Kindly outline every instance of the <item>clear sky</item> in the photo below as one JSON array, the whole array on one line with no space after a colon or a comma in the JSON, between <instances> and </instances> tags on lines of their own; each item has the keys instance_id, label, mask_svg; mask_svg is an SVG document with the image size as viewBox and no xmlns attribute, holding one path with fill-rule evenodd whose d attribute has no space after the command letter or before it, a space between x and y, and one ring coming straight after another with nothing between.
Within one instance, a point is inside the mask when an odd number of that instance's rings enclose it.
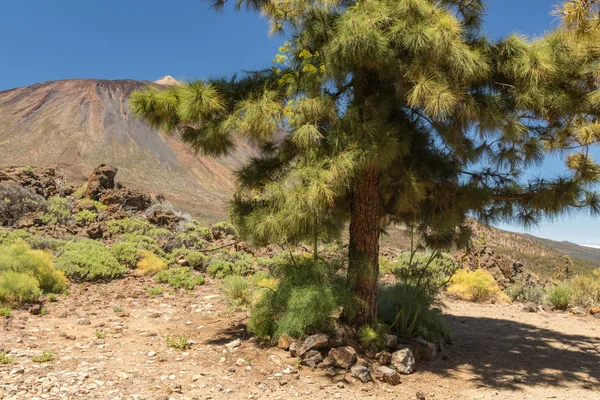
<instances>
[{"instance_id":1,"label":"clear sky","mask_svg":"<svg viewBox=\"0 0 600 400\"><path fill-rule=\"evenodd\" d=\"M165 75L171 75L179 79L191 79L219 75L229 75L237 71L266 67L285 38L267 36L268 25L257 14L233 12L230 8L220 13L211 12L208 3L197 0L15 0L2 2L0 9L3 17L0 26L0 90L29 85L49 80L80 78L155 80ZM490 38L498 38L514 32L535 36L549 29L558 21L550 13L559 0L490 0L485 30ZM546 222L528 232L539 236L590 245L600 245L599 218L593 219L586 215L578 214ZM548 176L562 168L558 161L550 160L539 173ZM503 225L505 229L523 231L518 227Z\"/></svg>"}]
</instances>

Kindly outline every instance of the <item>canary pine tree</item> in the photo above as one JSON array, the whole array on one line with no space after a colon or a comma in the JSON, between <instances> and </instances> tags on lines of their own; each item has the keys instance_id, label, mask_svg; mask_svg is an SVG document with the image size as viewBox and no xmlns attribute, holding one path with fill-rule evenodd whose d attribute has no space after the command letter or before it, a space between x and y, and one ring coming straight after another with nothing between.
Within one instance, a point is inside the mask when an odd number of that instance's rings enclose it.
<instances>
[{"instance_id":1,"label":"canary pine tree","mask_svg":"<svg viewBox=\"0 0 600 400\"><path fill-rule=\"evenodd\" d=\"M572 0L555 10L561 21L560 26L537 39L513 35L498 41L489 41L482 28L486 0L238 0L237 7L258 11L269 19L273 33L284 33L289 39L274 58L274 67L237 77L193 82L167 89L150 87L133 95L130 103L134 113L158 128L180 134L195 150L219 157L232 151L234 134L246 136L261 151L238 172L238 187L231 205L231 214L242 235L259 243L308 241L314 243L339 234L349 221L348 282L356 301L347 314L348 321L358 326L370 323L376 315L379 237L387 224L407 224L431 248L466 244L470 236L467 217L472 215L487 223L502 220L530 224L578 207L598 214L600 207L594 187L600 178L600 169L589 153L600 140L600 54L599 5L597 0ZM565 171L552 178L530 178L536 167L548 157L557 155L565 161Z\"/></svg>"}]
</instances>

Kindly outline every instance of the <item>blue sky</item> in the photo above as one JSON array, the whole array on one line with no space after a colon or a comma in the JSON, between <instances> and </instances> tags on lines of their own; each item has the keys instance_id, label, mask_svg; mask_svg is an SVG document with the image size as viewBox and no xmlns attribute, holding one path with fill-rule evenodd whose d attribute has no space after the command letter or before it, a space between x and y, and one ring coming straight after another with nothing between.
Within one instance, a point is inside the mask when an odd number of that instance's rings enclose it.
<instances>
[{"instance_id":1,"label":"blue sky","mask_svg":"<svg viewBox=\"0 0 600 400\"><path fill-rule=\"evenodd\" d=\"M236 13L229 9L219 13L211 12L208 3L197 0L54 0L22 0L18 1L4 1L0 8L3 18L0 28L0 90L29 85L43 81L72 78L131 79L154 80L168 74L180 79L191 79L219 75L229 75L240 70L249 70L267 66L284 39L267 35L267 23L256 14ZM559 0L490 0L485 30L490 38L498 38L514 32L530 35L538 35L551 28L557 19L549 13ZM583 214L578 214L543 223L527 232L540 236L590 245L600 245L600 238L597 227L600 221ZM537 173L549 176L562 168L558 160L551 160ZM524 231L517 226L501 225L504 229Z\"/></svg>"}]
</instances>

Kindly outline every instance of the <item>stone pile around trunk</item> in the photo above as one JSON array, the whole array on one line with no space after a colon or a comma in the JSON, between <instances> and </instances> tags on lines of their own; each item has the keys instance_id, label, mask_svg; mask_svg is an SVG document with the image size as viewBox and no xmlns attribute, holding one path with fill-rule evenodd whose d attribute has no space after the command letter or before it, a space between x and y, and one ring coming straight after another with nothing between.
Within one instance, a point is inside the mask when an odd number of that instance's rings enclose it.
<instances>
[{"instance_id":1,"label":"stone pile around trunk","mask_svg":"<svg viewBox=\"0 0 600 400\"><path fill-rule=\"evenodd\" d=\"M394 335L388 335L389 351L385 350L369 357L359 354L360 346L349 336L342 337L336 336L331 337L322 333L306 337L302 340L296 340L285 334L279 338L277 346L282 349L289 351L292 357L299 357L301 365L311 368L319 368L349 370L353 376L364 383L375 380L394 385L400 384L401 375L408 375L416 372L416 366L417 360L429 362L436 358L438 351L437 346L420 337L411 340L407 343L398 344L398 338Z\"/></svg>"}]
</instances>

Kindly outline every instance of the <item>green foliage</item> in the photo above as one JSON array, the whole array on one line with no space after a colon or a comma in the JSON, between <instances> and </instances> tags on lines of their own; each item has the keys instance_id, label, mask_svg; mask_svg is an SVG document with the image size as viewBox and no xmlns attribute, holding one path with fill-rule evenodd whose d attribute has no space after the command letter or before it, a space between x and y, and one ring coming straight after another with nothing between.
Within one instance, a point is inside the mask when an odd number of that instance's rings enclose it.
<instances>
[{"instance_id":1,"label":"green foliage","mask_svg":"<svg viewBox=\"0 0 600 400\"><path fill-rule=\"evenodd\" d=\"M551 289L548 295L548 299L555 308L559 310L565 310L570 306L573 294L567 285L560 285Z\"/></svg>"},{"instance_id":2,"label":"green foliage","mask_svg":"<svg viewBox=\"0 0 600 400\"><path fill-rule=\"evenodd\" d=\"M42 222L47 225L66 224L71 220L71 216L72 206L68 199L58 196L54 196L49 198L47 211L42 217Z\"/></svg>"},{"instance_id":3,"label":"green foliage","mask_svg":"<svg viewBox=\"0 0 600 400\"><path fill-rule=\"evenodd\" d=\"M106 210L107 206L103 204L98 201L90 199L83 199L78 202L78 204L79 208L97 212L99 213Z\"/></svg>"},{"instance_id":4,"label":"green foliage","mask_svg":"<svg viewBox=\"0 0 600 400\"><path fill-rule=\"evenodd\" d=\"M87 190L88 186L87 182L81 186L73 193L73 197L80 199L84 198Z\"/></svg>"},{"instance_id":5,"label":"green foliage","mask_svg":"<svg viewBox=\"0 0 600 400\"><path fill-rule=\"evenodd\" d=\"M40 250L32 250L29 245L22 241L11 244L0 245L0 301L28 302L35 301L44 293L60 293L66 289L68 282L63 272L55 269L50 254Z\"/></svg>"},{"instance_id":6,"label":"green foliage","mask_svg":"<svg viewBox=\"0 0 600 400\"><path fill-rule=\"evenodd\" d=\"M0 351L0 365L9 365L14 363L14 358L8 356L4 351Z\"/></svg>"},{"instance_id":7,"label":"green foliage","mask_svg":"<svg viewBox=\"0 0 600 400\"><path fill-rule=\"evenodd\" d=\"M585 307L596 306L600 305L600 277L592 275L579 275L570 280L569 287L573 294L572 299L573 303Z\"/></svg>"},{"instance_id":8,"label":"green foliage","mask_svg":"<svg viewBox=\"0 0 600 400\"><path fill-rule=\"evenodd\" d=\"M143 289L146 290L148 294L153 296L160 295L163 293L163 289L158 287L149 287L147 286Z\"/></svg>"},{"instance_id":9,"label":"green foliage","mask_svg":"<svg viewBox=\"0 0 600 400\"><path fill-rule=\"evenodd\" d=\"M35 173L33 169L30 165L28 165L22 168L22 172L28 176L33 177L35 176Z\"/></svg>"},{"instance_id":10,"label":"green foliage","mask_svg":"<svg viewBox=\"0 0 600 400\"><path fill-rule=\"evenodd\" d=\"M106 336L105 332L101 330L96 330L95 333L95 337L98 339L104 339Z\"/></svg>"},{"instance_id":11,"label":"green foliage","mask_svg":"<svg viewBox=\"0 0 600 400\"><path fill-rule=\"evenodd\" d=\"M169 335L168 334L165 340L166 340L167 346L173 348L177 350L184 350L191 346L188 342L187 337L183 335L176 337Z\"/></svg>"},{"instance_id":12,"label":"green foliage","mask_svg":"<svg viewBox=\"0 0 600 400\"><path fill-rule=\"evenodd\" d=\"M190 267L191 268L197 270L201 270L205 268L207 266L209 258L204 254L200 252L189 252L185 257L185 259Z\"/></svg>"},{"instance_id":13,"label":"green foliage","mask_svg":"<svg viewBox=\"0 0 600 400\"><path fill-rule=\"evenodd\" d=\"M459 266L455 259L451 256L447 254L436 252L430 253L414 253L411 258L411 253L402 253L397 261L394 265L394 273L405 286L412 286L421 288L427 293L432 294L436 294L448 284L450 278L455 273Z\"/></svg>"},{"instance_id":14,"label":"green foliage","mask_svg":"<svg viewBox=\"0 0 600 400\"><path fill-rule=\"evenodd\" d=\"M75 218L77 222L81 222L85 224L89 224L96 221L98 216L97 212L96 212L89 210L82 210L77 213Z\"/></svg>"},{"instance_id":15,"label":"green foliage","mask_svg":"<svg viewBox=\"0 0 600 400\"><path fill-rule=\"evenodd\" d=\"M10 307L8 305L0 307L0 316L7 318L11 316L12 315L12 311Z\"/></svg>"},{"instance_id":16,"label":"green foliage","mask_svg":"<svg viewBox=\"0 0 600 400\"><path fill-rule=\"evenodd\" d=\"M522 281L523 280L519 280L509 287L505 289L505 292L512 301L531 302L539 305L543 304L546 297L546 293L544 289L534 284L529 284Z\"/></svg>"},{"instance_id":17,"label":"green foliage","mask_svg":"<svg viewBox=\"0 0 600 400\"><path fill-rule=\"evenodd\" d=\"M252 282L248 279L244 277L232 275L233 276L228 276L223 280L222 287L223 293L228 302L233 306L244 308L252 305L254 297L254 287Z\"/></svg>"},{"instance_id":18,"label":"green foliage","mask_svg":"<svg viewBox=\"0 0 600 400\"><path fill-rule=\"evenodd\" d=\"M380 275L386 275L394 273L394 262L385 257L381 256L379 256L379 271Z\"/></svg>"},{"instance_id":19,"label":"green foliage","mask_svg":"<svg viewBox=\"0 0 600 400\"><path fill-rule=\"evenodd\" d=\"M115 306L114 308L113 306L113 312L118 313L122 313L123 311L123 307L119 306Z\"/></svg>"},{"instance_id":20,"label":"green foliage","mask_svg":"<svg viewBox=\"0 0 600 400\"><path fill-rule=\"evenodd\" d=\"M220 239L230 235L235 236L236 232L235 227L231 224L227 222L223 221L215 224L210 227L210 232L211 230L212 236L216 239Z\"/></svg>"},{"instance_id":21,"label":"green foliage","mask_svg":"<svg viewBox=\"0 0 600 400\"><path fill-rule=\"evenodd\" d=\"M385 333L386 335L389 331L389 327L386 324L376 320L371 326L367 325L361 326L358 330L358 338L360 342L363 349L367 349L376 352L376 351L386 349Z\"/></svg>"},{"instance_id":22,"label":"green foliage","mask_svg":"<svg viewBox=\"0 0 600 400\"><path fill-rule=\"evenodd\" d=\"M384 285L379 287L378 300L378 318L391 326L397 335L408 339L420 336L430 341L435 342L450 335L449 326L443 316L438 303L433 296L416 287L399 283L394 285Z\"/></svg>"},{"instance_id":23,"label":"green foliage","mask_svg":"<svg viewBox=\"0 0 600 400\"><path fill-rule=\"evenodd\" d=\"M167 229L163 228L159 228L140 218L125 218L121 219L107 221L107 231L109 234L114 236L118 235L131 234L145 236L149 237L170 236L171 232Z\"/></svg>"},{"instance_id":24,"label":"green foliage","mask_svg":"<svg viewBox=\"0 0 600 400\"><path fill-rule=\"evenodd\" d=\"M26 213L45 210L47 205L46 201L33 190L22 186L16 183L2 183L0 186L0 226L9 226L16 222Z\"/></svg>"},{"instance_id":25,"label":"green foliage","mask_svg":"<svg viewBox=\"0 0 600 400\"><path fill-rule=\"evenodd\" d=\"M62 250L62 254L57 257L56 262L57 268L65 272L68 277L86 281L91 281L103 279L112 279L120 277L126 272L126 268L120 265L117 260L106 247L103 243L91 240L82 240L80 241L67 244Z\"/></svg>"},{"instance_id":26,"label":"green foliage","mask_svg":"<svg viewBox=\"0 0 600 400\"><path fill-rule=\"evenodd\" d=\"M234 274L233 270L235 265L232 262L219 260L214 260L207 266L207 272L212 278L221 279L225 278L227 276Z\"/></svg>"},{"instance_id":27,"label":"green foliage","mask_svg":"<svg viewBox=\"0 0 600 400\"><path fill-rule=\"evenodd\" d=\"M184 232L192 232L194 233L206 241L210 241L214 240L214 238L210 228L203 227L196 221L192 221L188 223L187 223L184 228Z\"/></svg>"},{"instance_id":28,"label":"green foliage","mask_svg":"<svg viewBox=\"0 0 600 400\"><path fill-rule=\"evenodd\" d=\"M57 301L57 297L56 294L52 293L49 293L47 296L48 301L51 302L55 302Z\"/></svg>"},{"instance_id":29,"label":"green foliage","mask_svg":"<svg viewBox=\"0 0 600 400\"><path fill-rule=\"evenodd\" d=\"M202 249L206 247L207 243L208 242L204 239L204 235L194 231L190 231L186 232L179 232L169 238L169 244L170 248L179 248L183 247L189 249Z\"/></svg>"},{"instance_id":30,"label":"green foliage","mask_svg":"<svg viewBox=\"0 0 600 400\"><path fill-rule=\"evenodd\" d=\"M43 351L40 355L32 357L32 361L36 363L41 363L50 362L54 360L55 354L53 351L47 350L48 351Z\"/></svg>"},{"instance_id":31,"label":"green foliage","mask_svg":"<svg viewBox=\"0 0 600 400\"><path fill-rule=\"evenodd\" d=\"M135 242L127 241L121 241L114 244L110 249L110 251L114 258L122 265L128 268L134 268L137 264L140 258L140 249Z\"/></svg>"},{"instance_id":32,"label":"green foliage","mask_svg":"<svg viewBox=\"0 0 600 400\"><path fill-rule=\"evenodd\" d=\"M507 300L507 296L501 291L493 277L490 273L482 269L478 269L474 271L470 271L465 269L459 269L451 279L450 284L448 288L448 292L464 300L479 302L484 301L490 301L495 302Z\"/></svg>"},{"instance_id":33,"label":"green foliage","mask_svg":"<svg viewBox=\"0 0 600 400\"><path fill-rule=\"evenodd\" d=\"M331 315L341 307L346 306L349 297L345 278L337 274L339 264L332 264L321 261L315 264L312 258L300 257L299 259L291 260L281 264L274 270L274 276L279 282L275 288L266 287L260 291L259 298L252 309L248 329L259 337L277 340L281 334L286 333L294 338L313 333L327 331L331 326Z\"/></svg>"},{"instance_id":34,"label":"green foliage","mask_svg":"<svg viewBox=\"0 0 600 400\"><path fill-rule=\"evenodd\" d=\"M205 282L204 278L200 275L195 273L187 267L180 267L176 268L171 268L160 272L155 275L157 283L167 283L171 286L177 288L183 288L191 290L198 285L203 285Z\"/></svg>"},{"instance_id":35,"label":"green foliage","mask_svg":"<svg viewBox=\"0 0 600 400\"><path fill-rule=\"evenodd\" d=\"M36 236L24 230L16 229L0 229L0 245L14 244L21 241L25 242L31 246L31 248L38 250L57 250L63 246L67 242L64 240L47 237Z\"/></svg>"}]
</instances>

